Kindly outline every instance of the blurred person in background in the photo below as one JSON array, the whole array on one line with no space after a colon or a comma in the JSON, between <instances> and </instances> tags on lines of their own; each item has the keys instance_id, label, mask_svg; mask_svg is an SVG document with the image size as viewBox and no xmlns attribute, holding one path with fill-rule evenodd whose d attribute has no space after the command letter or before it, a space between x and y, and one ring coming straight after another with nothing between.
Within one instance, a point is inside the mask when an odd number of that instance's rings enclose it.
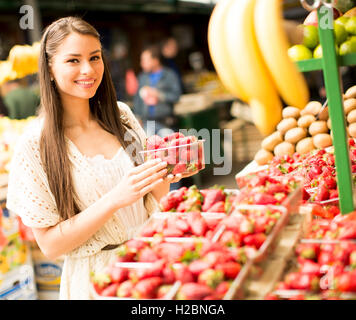
<instances>
[{"instance_id":1,"label":"blurred person in background","mask_svg":"<svg viewBox=\"0 0 356 320\"><path fill-rule=\"evenodd\" d=\"M28 87L24 79L16 79L3 83L1 90L5 105L7 109L9 118L14 119L25 119L31 116L35 116L38 107L40 103L40 99L38 95L34 91L34 90Z\"/></svg>"},{"instance_id":2,"label":"blurred person in background","mask_svg":"<svg viewBox=\"0 0 356 320\"><path fill-rule=\"evenodd\" d=\"M174 37L168 37L163 40L161 45L162 63L165 66L172 69L176 74L179 80L182 93L186 92L185 91L181 72L177 64L176 59L179 51L179 47L177 41Z\"/></svg>"},{"instance_id":3,"label":"blurred person in background","mask_svg":"<svg viewBox=\"0 0 356 320\"><path fill-rule=\"evenodd\" d=\"M2 97L0 94L0 117L3 116L8 116L8 112Z\"/></svg>"},{"instance_id":4,"label":"blurred person in background","mask_svg":"<svg viewBox=\"0 0 356 320\"><path fill-rule=\"evenodd\" d=\"M134 113L139 117L148 136L155 134L163 136L169 133L165 128L171 132L177 130L177 119L174 115L174 105L179 99L182 92L178 78L174 71L169 68L163 66L161 58L160 47L156 45L151 45L142 50L140 62L142 70L138 77L138 90L134 98ZM154 121L154 129L147 126L147 121Z\"/></svg>"}]
</instances>

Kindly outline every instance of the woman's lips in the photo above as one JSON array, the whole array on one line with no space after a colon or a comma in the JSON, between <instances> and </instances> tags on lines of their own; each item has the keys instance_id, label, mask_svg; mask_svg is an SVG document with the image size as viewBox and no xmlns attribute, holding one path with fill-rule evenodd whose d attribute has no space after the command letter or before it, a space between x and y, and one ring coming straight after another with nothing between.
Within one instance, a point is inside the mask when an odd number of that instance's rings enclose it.
<instances>
[{"instance_id":1,"label":"woman's lips","mask_svg":"<svg viewBox=\"0 0 356 320\"><path fill-rule=\"evenodd\" d=\"M86 80L78 80L74 81L76 84L83 88L89 88L93 86L95 81L94 79L88 79Z\"/></svg>"}]
</instances>

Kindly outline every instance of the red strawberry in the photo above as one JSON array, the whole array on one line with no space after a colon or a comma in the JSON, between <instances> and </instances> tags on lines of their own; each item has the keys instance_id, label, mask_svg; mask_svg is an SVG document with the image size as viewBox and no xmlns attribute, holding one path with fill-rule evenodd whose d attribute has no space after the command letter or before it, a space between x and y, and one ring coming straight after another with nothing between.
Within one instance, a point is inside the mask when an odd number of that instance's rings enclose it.
<instances>
[{"instance_id":1,"label":"red strawberry","mask_svg":"<svg viewBox=\"0 0 356 320\"><path fill-rule=\"evenodd\" d=\"M137 299L151 299L155 297L158 288L162 283L162 279L159 277L153 277L139 281L136 285L133 291L133 297Z\"/></svg>"},{"instance_id":2,"label":"red strawberry","mask_svg":"<svg viewBox=\"0 0 356 320\"><path fill-rule=\"evenodd\" d=\"M177 212L185 212L187 208L186 204L185 202L181 202L178 206L177 208Z\"/></svg>"},{"instance_id":3,"label":"red strawberry","mask_svg":"<svg viewBox=\"0 0 356 320\"><path fill-rule=\"evenodd\" d=\"M243 238L243 241L245 245L252 246L256 247L258 249L260 248L266 239L268 237L263 233L258 233L254 234L248 235Z\"/></svg>"},{"instance_id":4,"label":"red strawberry","mask_svg":"<svg viewBox=\"0 0 356 320\"><path fill-rule=\"evenodd\" d=\"M174 283L175 279L176 279L175 274L172 268L168 266L166 266L163 270L162 275L163 283L167 284L171 284Z\"/></svg>"},{"instance_id":5,"label":"red strawberry","mask_svg":"<svg viewBox=\"0 0 356 320\"><path fill-rule=\"evenodd\" d=\"M169 146L181 146L185 145L190 144L197 141L197 138L194 136L186 136L188 137L184 137L177 139L175 139L170 141Z\"/></svg>"},{"instance_id":6,"label":"red strawberry","mask_svg":"<svg viewBox=\"0 0 356 320\"><path fill-rule=\"evenodd\" d=\"M177 174L186 172L187 166L186 168L186 163L183 163L179 162L179 163L175 165L172 171L173 176L174 175L178 175Z\"/></svg>"},{"instance_id":7,"label":"red strawberry","mask_svg":"<svg viewBox=\"0 0 356 320\"><path fill-rule=\"evenodd\" d=\"M336 278L336 289L342 292L356 292L356 271L352 271L350 272L344 273L340 275Z\"/></svg>"},{"instance_id":8,"label":"red strawberry","mask_svg":"<svg viewBox=\"0 0 356 320\"><path fill-rule=\"evenodd\" d=\"M164 259L161 259L154 262L151 268L138 268L134 270L133 271L129 276L133 281L138 280L140 280L152 277L161 277L164 269L165 261Z\"/></svg>"},{"instance_id":9,"label":"red strawberry","mask_svg":"<svg viewBox=\"0 0 356 320\"><path fill-rule=\"evenodd\" d=\"M184 252L184 249L180 244L174 243L163 242L157 245L156 244L155 250L159 255L161 257L166 259L170 261L178 261L182 256Z\"/></svg>"},{"instance_id":10,"label":"red strawberry","mask_svg":"<svg viewBox=\"0 0 356 320\"><path fill-rule=\"evenodd\" d=\"M111 280L110 276L106 273L92 273L91 276L91 280L93 284L95 291L99 294L101 294L103 290L111 284Z\"/></svg>"},{"instance_id":11,"label":"red strawberry","mask_svg":"<svg viewBox=\"0 0 356 320\"><path fill-rule=\"evenodd\" d=\"M101 296L108 297L112 297L116 296L118 287L119 287L119 285L118 283L114 283L112 284L107 287L101 292Z\"/></svg>"},{"instance_id":12,"label":"red strawberry","mask_svg":"<svg viewBox=\"0 0 356 320\"><path fill-rule=\"evenodd\" d=\"M187 266L183 264L178 264L173 270L175 274L176 280L181 282L182 283L188 283L194 281L194 277L193 275Z\"/></svg>"},{"instance_id":13,"label":"red strawberry","mask_svg":"<svg viewBox=\"0 0 356 320\"><path fill-rule=\"evenodd\" d=\"M219 284L215 289L215 293L221 300L230 288L230 283L228 281L224 281L220 283Z\"/></svg>"},{"instance_id":14,"label":"red strawberry","mask_svg":"<svg viewBox=\"0 0 356 320\"><path fill-rule=\"evenodd\" d=\"M184 138L186 136L180 132L175 132L171 134L167 136L166 136L163 138L165 142L169 142L176 139Z\"/></svg>"},{"instance_id":15,"label":"red strawberry","mask_svg":"<svg viewBox=\"0 0 356 320\"><path fill-rule=\"evenodd\" d=\"M175 197L170 193L168 193L168 194L162 197L160 201L160 206L162 211L165 212L169 211L176 208L179 203Z\"/></svg>"},{"instance_id":16,"label":"red strawberry","mask_svg":"<svg viewBox=\"0 0 356 320\"><path fill-rule=\"evenodd\" d=\"M146 139L146 150L153 150L166 147L166 143L165 143L164 139L157 135L153 135Z\"/></svg>"},{"instance_id":17,"label":"red strawberry","mask_svg":"<svg viewBox=\"0 0 356 320\"><path fill-rule=\"evenodd\" d=\"M148 246L149 245L145 242L140 240L132 239L130 240L128 240L125 244L128 249L132 252L136 252Z\"/></svg>"},{"instance_id":18,"label":"red strawberry","mask_svg":"<svg viewBox=\"0 0 356 320\"><path fill-rule=\"evenodd\" d=\"M313 291L321 289L320 288L320 278L312 274L304 274L296 272L292 272L288 274L287 275L285 279L286 284L288 285L290 289L305 290L309 290Z\"/></svg>"},{"instance_id":19,"label":"red strawberry","mask_svg":"<svg viewBox=\"0 0 356 320\"><path fill-rule=\"evenodd\" d=\"M242 237L238 234L233 232L234 231L226 230L221 235L219 239L219 242L229 247L240 247L242 241Z\"/></svg>"},{"instance_id":20,"label":"red strawberry","mask_svg":"<svg viewBox=\"0 0 356 320\"><path fill-rule=\"evenodd\" d=\"M339 194L338 196L338 190L336 189L331 189L329 193L329 198L332 199L338 198Z\"/></svg>"},{"instance_id":21,"label":"red strawberry","mask_svg":"<svg viewBox=\"0 0 356 320\"><path fill-rule=\"evenodd\" d=\"M191 212L187 217L187 221L190 227L192 234L198 236L204 236L206 232L208 229L206 222L202 217L199 212Z\"/></svg>"},{"instance_id":22,"label":"red strawberry","mask_svg":"<svg viewBox=\"0 0 356 320\"><path fill-rule=\"evenodd\" d=\"M176 227L180 230L185 233L189 231L190 229L189 224L185 220L178 218L175 222Z\"/></svg>"},{"instance_id":23,"label":"red strawberry","mask_svg":"<svg viewBox=\"0 0 356 320\"><path fill-rule=\"evenodd\" d=\"M199 260L194 260L188 267L189 271L194 275L192 276L197 276L203 271L211 267L212 265L211 263L201 259L197 259Z\"/></svg>"},{"instance_id":24,"label":"red strawberry","mask_svg":"<svg viewBox=\"0 0 356 320\"><path fill-rule=\"evenodd\" d=\"M181 230L177 228L167 227L163 232L163 236L166 237L182 237L184 234L185 233Z\"/></svg>"},{"instance_id":25,"label":"red strawberry","mask_svg":"<svg viewBox=\"0 0 356 320\"><path fill-rule=\"evenodd\" d=\"M131 297L133 288L134 288L134 284L129 280L125 280L127 281L122 282L119 286L117 290L117 296L122 298L125 297Z\"/></svg>"},{"instance_id":26,"label":"red strawberry","mask_svg":"<svg viewBox=\"0 0 356 320\"><path fill-rule=\"evenodd\" d=\"M213 204L214 204L220 201L225 201L225 195L222 189L207 189L206 191L205 189L204 201L202 206L202 210L205 212L207 212Z\"/></svg>"},{"instance_id":27,"label":"red strawberry","mask_svg":"<svg viewBox=\"0 0 356 320\"><path fill-rule=\"evenodd\" d=\"M159 260L159 258L155 251L151 248L147 247L143 249L138 253L138 257L137 261L140 262L154 262L158 260Z\"/></svg>"},{"instance_id":28,"label":"red strawberry","mask_svg":"<svg viewBox=\"0 0 356 320\"><path fill-rule=\"evenodd\" d=\"M300 266L299 272L302 273L313 274L317 276L321 276L321 266L317 263L310 260L302 259L298 259Z\"/></svg>"},{"instance_id":29,"label":"red strawberry","mask_svg":"<svg viewBox=\"0 0 356 320\"><path fill-rule=\"evenodd\" d=\"M224 201L221 201L217 202L210 207L207 212L220 212L225 213L225 203Z\"/></svg>"},{"instance_id":30,"label":"red strawberry","mask_svg":"<svg viewBox=\"0 0 356 320\"><path fill-rule=\"evenodd\" d=\"M115 263L109 267L109 272L111 279L114 283L120 283L126 280L128 276L128 269L123 268L115 266Z\"/></svg>"},{"instance_id":31,"label":"red strawberry","mask_svg":"<svg viewBox=\"0 0 356 320\"><path fill-rule=\"evenodd\" d=\"M241 265L240 264L236 262L230 261L231 262L220 263L222 264L217 264L215 267L216 270L221 270L224 274L226 278L230 279L234 279L239 273L241 269Z\"/></svg>"},{"instance_id":32,"label":"red strawberry","mask_svg":"<svg viewBox=\"0 0 356 320\"><path fill-rule=\"evenodd\" d=\"M177 294L177 299L180 300L201 300L208 296L213 294L213 290L206 285L202 284L194 283L186 283L182 285Z\"/></svg>"},{"instance_id":33,"label":"red strawberry","mask_svg":"<svg viewBox=\"0 0 356 320\"><path fill-rule=\"evenodd\" d=\"M321 201L328 200L329 198L329 191L327 187L323 181L322 181L319 186L315 195L314 200L317 201Z\"/></svg>"},{"instance_id":34,"label":"red strawberry","mask_svg":"<svg viewBox=\"0 0 356 320\"><path fill-rule=\"evenodd\" d=\"M273 205L278 203L278 201L273 195L262 193L255 193L253 197L254 204L263 205L269 204L273 204Z\"/></svg>"}]
</instances>

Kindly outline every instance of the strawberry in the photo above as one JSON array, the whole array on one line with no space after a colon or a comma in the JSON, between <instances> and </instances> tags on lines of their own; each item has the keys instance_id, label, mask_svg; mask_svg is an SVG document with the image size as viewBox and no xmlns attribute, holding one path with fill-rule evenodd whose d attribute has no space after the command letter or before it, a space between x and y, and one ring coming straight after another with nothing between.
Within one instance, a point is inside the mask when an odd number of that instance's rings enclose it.
<instances>
[{"instance_id":1,"label":"strawberry","mask_svg":"<svg viewBox=\"0 0 356 320\"><path fill-rule=\"evenodd\" d=\"M197 259L199 260L194 260L188 267L189 271L194 275L192 276L199 276L200 273L207 269L211 267L212 265L211 263L207 261L202 259Z\"/></svg>"},{"instance_id":2,"label":"strawberry","mask_svg":"<svg viewBox=\"0 0 356 320\"><path fill-rule=\"evenodd\" d=\"M164 139L157 135L153 135L146 139L146 150L153 150L162 148L166 147L166 143L164 140Z\"/></svg>"},{"instance_id":3,"label":"strawberry","mask_svg":"<svg viewBox=\"0 0 356 320\"><path fill-rule=\"evenodd\" d=\"M163 139L165 142L169 142L176 139L184 138L186 136L180 132L175 132L169 135L164 137Z\"/></svg>"},{"instance_id":4,"label":"strawberry","mask_svg":"<svg viewBox=\"0 0 356 320\"><path fill-rule=\"evenodd\" d=\"M296 253L302 257L306 259L313 259L311 260L317 259L318 255L319 255L320 245L318 244L307 244L301 243L300 245L299 243L296 249Z\"/></svg>"},{"instance_id":5,"label":"strawberry","mask_svg":"<svg viewBox=\"0 0 356 320\"><path fill-rule=\"evenodd\" d=\"M152 263L152 267L148 268L140 268L136 269L136 275L138 280L139 280L151 277L161 277L164 269L165 267L165 259L160 259Z\"/></svg>"},{"instance_id":6,"label":"strawberry","mask_svg":"<svg viewBox=\"0 0 356 320\"><path fill-rule=\"evenodd\" d=\"M137 261L140 262L154 262L158 260L159 260L159 258L155 251L152 248L146 247L145 248L141 250L138 254L138 258Z\"/></svg>"},{"instance_id":7,"label":"strawberry","mask_svg":"<svg viewBox=\"0 0 356 320\"><path fill-rule=\"evenodd\" d=\"M290 289L305 290L315 291L320 289L319 277L316 276L312 274L306 274L295 272L291 272L285 277L285 281L288 286Z\"/></svg>"},{"instance_id":8,"label":"strawberry","mask_svg":"<svg viewBox=\"0 0 356 320\"><path fill-rule=\"evenodd\" d=\"M126 280L128 276L128 269L123 268L119 267L116 267L114 262L109 268L109 272L112 282L116 283L120 283Z\"/></svg>"},{"instance_id":9,"label":"strawberry","mask_svg":"<svg viewBox=\"0 0 356 320\"><path fill-rule=\"evenodd\" d=\"M266 239L267 238L265 234L263 233L255 233L257 234L246 235L243 239L244 244L249 246L253 246L257 248L258 249L260 248Z\"/></svg>"},{"instance_id":10,"label":"strawberry","mask_svg":"<svg viewBox=\"0 0 356 320\"><path fill-rule=\"evenodd\" d=\"M217 202L210 207L207 212L221 212L225 213L225 203L224 201L221 201Z\"/></svg>"},{"instance_id":11,"label":"strawberry","mask_svg":"<svg viewBox=\"0 0 356 320\"><path fill-rule=\"evenodd\" d=\"M176 243L163 242L157 245L156 244L155 250L158 254L161 257L170 261L178 261L182 256L184 252L184 249L181 245Z\"/></svg>"},{"instance_id":12,"label":"strawberry","mask_svg":"<svg viewBox=\"0 0 356 320\"><path fill-rule=\"evenodd\" d=\"M182 237L184 234L185 233L181 230L177 228L170 227L166 227L168 228L164 229L163 234L164 237Z\"/></svg>"},{"instance_id":13,"label":"strawberry","mask_svg":"<svg viewBox=\"0 0 356 320\"><path fill-rule=\"evenodd\" d=\"M322 181L319 186L315 195L314 198L315 201L321 201L328 200L329 198L329 191L327 187L323 181Z\"/></svg>"},{"instance_id":14,"label":"strawberry","mask_svg":"<svg viewBox=\"0 0 356 320\"><path fill-rule=\"evenodd\" d=\"M163 269L162 273L162 277L163 283L168 284L172 284L174 283L176 278L175 275L175 274L172 268L168 266L167 266Z\"/></svg>"},{"instance_id":15,"label":"strawberry","mask_svg":"<svg viewBox=\"0 0 356 320\"><path fill-rule=\"evenodd\" d=\"M175 272L176 281L180 281L182 283L187 283L192 282L194 281L194 277L193 275L187 266L181 263L182 264L178 264L173 268L174 274Z\"/></svg>"},{"instance_id":16,"label":"strawberry","mask_svg":"<svg viewBox=\"0 0 356 320\"><path fill-rule=\"evenodd\" d=\"M227 253L228 251L223 249L225 249L226 248L222 248L220 249L206 253L203 259L211 265L214 265L220 263L228 262L231 258Z\"/></svg>"},{"instance_id":17,"label":"strawberry","mask_svg":"<svg viewBox=\"0 0 356 320\"><path fill-rule=\"evenodd\" d=\"M302 259L298 259L298 260L300 267L299 272L302 273L313 274L317 276L321 276L321 266L317 263L310 260Z\"/></svg>"},{"instance_id":18,"label":"strawberry","mask_svg":"<svg viewBox=\"0 0 356 320\"><path fill-rule=\"evenodd\" d=\"M149 245L145 242L140 240L132 239L130 240L128 240L125 244L129 251L137 253L135 252L137 252L148 246Z\"/></svg>"},{"instance_id":19,"label":"strawberry","mask_svg":"<svg viewBox=\"0 0 356 320\"><path fill-rule=\"evenodd\" d=\"M221 235L219 239L219 242L229 247L240 247L242 240L241 236L240 235L229 230L225 230Z\"/></svg>"},{"instance_id":20,"label":"strawberry","mask_svg":"<svg viewBox=\"0 0 356 320\"><path fill-rule=\"evenodd\" d=\"M345 224L340 228L338 236L338 239L342 240L349 239L356 239L356 221L350 221L349 223Z\"/></svg>"},{"instance_id":21,"label":"strawberry","mask_svg":"<svg viewBox=\"0 0 356 320\"><path fill-rule=\"evenodd\" d=\"M213 290L206 285L197 283L186 283L182 285L177 294L177 300L201 300L208 296L213 294Z\"/></svg>"},{"instance_id":22,"label":"strawberry","mask_svg":"<svg viewBox=\"0 0 356 320\"><path fill-rule=\"evenodd\" d=\"M239 273L241 269L241 265L237 262L230 261L230 262L221 263L216 265L215 268L217 270L221 270L226 278L230 279L234 279Z\"/></svg>"},{"instance_id":23,"label":"strawberry","mask_svg":"<svg viewBox=\"0 0 356 320\"><path fill-rule=\"evenodd\" d=\"M132 251L127 247L127 243L120 246L119 247L116 251L117 260L115 261L120 262L132 262L134 259L136 252Z\"/></svg>"},{"instance_id":24,"label":"strawberry","mask_svg":"<svg viewBox=\"0 0 356 320\"><path fill-rule=\"evenodd\" d=\"M187 208L187 204L185 202L181 202L178 206L177 208L177 212L186 212Z\"/></svg>"},{"instance_id":25,"label":"strawberry","mask_svg":"<svg viewBox=\"0 0 356 320\"><path fill-rule=\"evenodd\" d=\"M215 294L216 294L218 298L222 299L229 289L230 287L230 282L226 281L224 281L219 283L215 290Z\"/></svg>"},{"instance_id":26,"label":"strawberry","mask_svg":"<svg viewBox=\"0 0 356 320\"><path fill-rule=\"evenodd\" d=\"M163 212L171 211L171 210L176 208L179 203L175 197L174 198L173 194L168 193L168 194L162 197L160 201L160 207Z\"/></svg>"},{"instance_id":27,"label":"strawberry","mask_svg":"<svg viewBox=\"0 0 356 320\"><path fill-rule=\"evenodd\" d=\"M202 210L205 212L207 212L213 204L214 204L221 201L225 201L225 195L222 189L221 188L219 189L209 189L205 190L204 201L202 206Z\"/></svg>"},{"instance_id":28,"label":"strawberry","mask_svg":"<svg viewBox=\"0 0 356 320\"><path fill-rule=\"evenodd\" d=\"M164 299L166 295L170 292L173 286L171 285L164 284L160 286L157 291L157 299Z\"/></svg>"},{"instance_id":29,"label":"strawberry","mask_svg":"<svg viewBox=\"0 0 356 320\"><path fill-rule=\"evenodd\" d=\"M219 284L223 281L224 277L223 271L211 269L206 269L199 274L198 279L198 283L207 285L208 286L214 289L216 288L218 284Z\"/></svg>"},{"instance_id":30,"label":"strawberry","mask_svg":"<svg viewBox=\"0 0 356 320\"><path fill-rule=\"evenodd\" d=\"M193 136L187 136L178 139L174 139L170 141L169 146L181 146L190 144L197 141L197 137Z\"/></svg>"},{"instance_id":31,"label":"strawberry","mask_svg":"<svg viewBox=\"0 0 356 320\"><path fill-rule=\"evenodd\" d=\"M205 221L202 217L199 212L192 212L188 215L187 219L187 223L188 223L190 228L193 235L198 236L204 236L205 234L208 229L207 225Z\"/></svg>"},{"instance_id":32,"label":"strawberry","mask_svg":"<svg viewBox=\"0 0 356 320\"><path fill-rule=\"evenodd\" d=\"M95 291L99 294L101 294L103 290L111 284L111 279L108 273L96 273L92 272L91 275L91 281L93 284Z\"/></svg>"},{"instance_id":33,"label":"strawberry","mask_svg":"<svg viewBox=\"0 0 356 320\"><path fill-rule=\"evenodd\" d=\"M356 292L356 271L354 270L355 271L347 272L343 273L336 278L336 289L342 292Z\"/></svg>"},{"instance_id":34,"label":"strawberry","mask_svg":"<svg viewBox=\"0 0 356 320\"><path fill-rule=\"evenodd\" d=\"M100 295L106 297L112 297L116 296L119 285L118 283L114 283L112 284L111 284L102 291Z\"/></svg>"},{"instance_id":35,"label":"strawberry","mask_svg":"<svg viewBox=\"0 0 356 320\"><path fill-rule=\"evenodd\" d=\"M144 279L138 282L135 286L133 292L133 297L137 299L153 299L155 296L159 286L162 284L162 279L159 277L152 277L150 278Z\"/></svg>"},{"instance_id":36,"label":"strawberry","mask_svg":"<svg viewBox=\"0 0 356 320\"><path fill-rule=\"evenodd\" d=\"M185 173L187 168L186 163L182 163L180 162L176 164L173 169L171 173L174 175Z\"/></svg>"},{"instance_id":37,"label":"strawberry","mask_svg":"<svg viewBox=\"0 0 356 320\"><path fill-rule=\"evenodd\" d=\"M254 204L263 205L270 204L274 205L278 203L278 201L273 195L261 193L255 193L253 197Z\"/></svg>"},{"instance_id":38,"label":"strawberry","mask_svg":"<svg viewBox=\"0 0 356 320\"><path fill-rule=\"evenodd\" d=\"M190 227L188 223L184 220L180 218L178 218L177 220L176 218L175 224L177 228L178 229L185 233L189 231L190 229Z\"/></svg>"},{"instance_id":39,"label":"strawberry","mask_svg":"<svg viewBox=\"0 0 356 320\"><path fill-rule=\"evenodd\" d=\"M179 160L182 162L187 163L198 160L198 144L192 144L194 145L190 145L183 147L180 148L179 156Z\"/></svg>"},{"instance_id":40,"label":"strawberry","mask_svg":"<svg viewBox=\"0 0 356 320\"><path fill-rule=\"evenodd\" d=\"M126 297L131 297L133 288L134 288L134 284L129 280L125 280L127 281L122 282L119 286L116 293L117 297L123 298Z\"/></svg>"}]
</instances>

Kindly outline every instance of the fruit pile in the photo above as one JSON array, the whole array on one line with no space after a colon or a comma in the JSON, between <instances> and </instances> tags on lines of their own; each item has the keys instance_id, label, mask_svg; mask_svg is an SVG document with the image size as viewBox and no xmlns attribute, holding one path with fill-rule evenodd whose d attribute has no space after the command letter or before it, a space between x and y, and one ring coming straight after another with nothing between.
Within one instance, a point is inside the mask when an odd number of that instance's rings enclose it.
<instances>
[{"instance_id":1,"label":"fruit pile","mask_svg":"<svg viewBox=\"0 0 356 320\"><path fill-rule=\"evenodd\" d=\"M236 260L233 254L224 246L210 241L177 243L160 240L151 243L139 240L130 240L119 247L117 259L110 264L106 272L92 273L91 278L96 293L104 297L112 297L142 299L167 299L167 294L172 293L177 299L222 299L229 288L232 281L240 272L241 266ZM174 292L174 286L178 288L178 292ZM181 285L176 286L178 280Z\"/></svg>"},{"instance_id":2,"label":"fruit pile","mask_svg":"<svg viewBox=\"0 0 356 320\"><path fill-rule=\"evenodd\" d=\"M256 154L254 159L260 165L264 165L273 159L274 156L282 156L287 155L292 156L295 152L302 155L319 148L325 148L331 146L333 142L332 139L331 122L329 115L327 105L323 110L321 102L312 101L307 104L303 110L290 106L284 108L282 113L283 119L278 124L275 132L265 138L261 144L261 148ZM344 110L348 125L347 126L348 134L352 137L356 137L356 85L346 91L344 97Z\"/></svg>"},{"instance_id":3,"label":"fruit pile","mask_svg":"<svg viewBox=\"0 0 356 320\"><path fill-rule=\"evenodd\" d=\"M288 199L288 196L294 192L299 185L299 181L290 176L291 177L282 177L278 179L274 178L267 173L260 172L258 173L249 175L246 177L237 178L237 184L242 188L236 197L236 202L241 204L270 205L284 205Z\"/></svg>"},{"instance_id":4,"label":"fruit pile","mask_svg":"<svg viewBox=\"0 0 356 320\"><path fill-rule=\"evenodd\" d=\"M319 38L317 13L314 11L308 15L303 24L303 43L292 46L288 51L290 58L295 61L305 60L315 58L322 58L323 54ZM334 32L336 49L336 53L342 56L347 54L356 53L356 8L353 8L343 15L335 9L334 14L334 18L338 18L334 22Z\"/></svg>"},{"instance_id":5,"label":"fruit pile","mask_svg":"<svg viewBox=\"0 0 356 320\"><path fill-rule=\"evenodd\" d=\"M164 212L189 212L193 211L200 212L215 212L230 213L234 204L236 196L233 192L227 192L223 186L216 185L211 188L200 190L194 185L188 188L186 187L181 187L180 189L172 191L165 196L160 201L160 209Z\"/></svg>"},{"instance_id":6,"label":"fruit pile","mask_svg":"<svg viewBox=\"0 0 356 320\"><path fill-rule=\"evenodd\" d=\"M284 276L284 280L278 283L274 291L268 294L265 299L291 299L295 300L314 299L346 299L350 298L350 294L356 294L356 219L355 221L356 211L346 216L339 215L332 220L314 220L311 225L310 230L306 238L301 241L296 248L295 267Z\"/></svg>"},{"instance_id":7,"label":"fruit pile","mask_svg":"<svg viewBox=\"0 0 356 320\"><path fill-rule=\"evenodd\" d=\"M167 175L170 174L187 174L201 170L205 168L204 155L204 140L199 140L194 136L185 136L180 132L175 132L163 138L157 135L153 135L146 139L145 150L141 152L145 161L158 158L167 162Z\"/></svg>"}]
</instances>

